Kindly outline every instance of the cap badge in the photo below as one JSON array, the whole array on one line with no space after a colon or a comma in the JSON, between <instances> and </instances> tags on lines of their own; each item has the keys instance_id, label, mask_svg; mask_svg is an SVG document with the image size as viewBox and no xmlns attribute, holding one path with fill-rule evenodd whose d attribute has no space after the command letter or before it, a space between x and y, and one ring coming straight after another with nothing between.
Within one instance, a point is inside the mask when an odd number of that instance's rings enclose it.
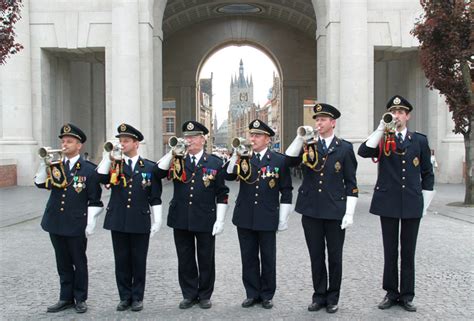
<instances>
[{"instance_id":1,"label":"cap badge","mask_svg":"<svg viewBox=\"0 0 474 321\"><path fill-rule=\"evenodd\" d=\"M316 111L318 112L322 110L322 106L318 104L316 107Z\"/></svg>"},{"instance_id":2,"label":"cap badge","mask_svg":"<svg viewBox=\"0 0 474 321\"><path fill-rule=\"evenodd\" d=\"M121 132L125 132L127 129L126 125L125 124L121 124L120 126L120 130Z\"/></svg>"},{"instance_id":3,"label":"cap badge","mask_svg":"<svg viewBox=\"0 0 474 321\"><path fill-rule=\"evenodd\" d=\"M189 130L193 130L194 128L194 124L190 122L191 123L188 123L186 128Z\"/></svg>"},{"instance_id":4,"label":"cap badge","mask_svg":"<svg viewBox=\"0 0 474 321\"><path fill-rule=\"evenodd\" d=\"M67 124L63 126L63 132L65 133L69 133L71 131L71 127Z\"/></svg>"},{"instance_id":5,"label":"cap badge","mask_svg":"<svg viewBox=\"0 0 474 321\"><path fill-rule=\"evenodd\" d=\"M401 101L399 97L397 97L393 100L393 104L398 105L402 102Z\"/></svg>"},{"instance_id":6,"label":"cap badge","mask_svg":"<svg viewBox=\"0 0 474 321\"><path fill-rule=\"evenodd\" d=\"M255 122L254 120L253 127L255 128L259 128L260 127L260 123L257 119Z\"/></svg>"}]
</instances>

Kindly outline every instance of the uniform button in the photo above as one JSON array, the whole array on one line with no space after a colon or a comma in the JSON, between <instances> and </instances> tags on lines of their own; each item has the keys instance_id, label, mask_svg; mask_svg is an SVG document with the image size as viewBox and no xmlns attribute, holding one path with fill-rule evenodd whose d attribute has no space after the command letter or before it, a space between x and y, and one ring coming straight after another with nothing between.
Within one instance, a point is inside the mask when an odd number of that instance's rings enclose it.
<instances>
[{"instance_id":1,"label":"uniform button","mask_svg":"<svg viewBox=\"0 0 474 321\"><path fill-rule=\"evenodd\" d=\"M195 182L194 179L190 182L193 183Z\"/></svg>"},{"instance_id":2,"label":"uniform button","mask_svg":"<svg viewBox=\"0 0 474 321\"><path fill-rule=\"evenodd\" d=\"M402 163L405 164L407 162L404 160L402 160Z\"/></svg>"},{"instance_id":3,"label":"uniform button","mask_svg":"<svg viewBox=\"0 0 474 321\"><path fill-rule=\"evenodd\" d=\"M130 190L132 187L132 185L129 185Z\"/></svg>"},{"instance_id":4,"label":"uniform button","mask_svg":"<svg viewBox=\"0 0 474 321\"><path fill-rule=\"evenodd\" d=\"M402 176L402 180L405 180L407 178L403 177Z\"/></svg>"},{"instance_id":5,"label":"uniform button","mask_svg":"<svg viewBox=\"0 0 474 321\"><path fill-rule=\"evenodd\" d=\"M130 182L133 182L133 179L130 179Z\"/></svg>"},{"instance_id":6,"label":"uniform button","mask_svg":"<svg viewBox=\"0 0 474 321\"><path fill-rule=\"evenodd\" d=\"M127 193L130 195L133 193L130 191Z\"/></svg>"},{"instance_id":7,"label":"uniform button","mask_svg":"<svg viewBox=\"0 0 474 321\"><path fill-rule=\"evenodd\" d=\"M190 189L193 190L195 188L191 186Z\"/></svg>"},{"instance_id":8,"label":"uniform button","mask_svg":"<svg viewBox=\"0 0 474 321\"><path fill-rule=\"evenodd\" d=\"M324 173L320 173L320 176L324 176Z\"/></svg>"},{"instance_id":9,"label":"uniform button","mask_svg":"<svg viewBox=\"0 0 474 321\"><path fill-rule=\"evenodd\" d=\"M259 178L255 181L259 182Z\"/></svg>"},{"instance_id":10,"label":"uniform button","mask_svg":"<svg viewBox=\"0 0 474 321\"><path fill-rule=\"evenodd\" d=\"M376 189L379 190L379 187L377 185Z\"/></svg>"},{"instance_id":11,"label":"uniform button","mask_svg":"<svg viewBox=\"0 0 474 321\"><path fill-rule=\"evenodd\" d=\"M257 185L256 188L257 189L260 187Z\"/></svg>"},{"instance_id":12,"label":"uniform button","mask_svg":"<svg viewBox=\"0 0 474 321\"><path fill-rule=\"evenodd\" d=\"M325 157L323 157L322 159L324 162L325 158Z\"/></svg>"},{"instance_id":13,"label":"uniform button","mask_svg":"<svg viewBox=\"0 0 474 321\"><path fill-rule=\"evenodd\" d=\"M189 205L192 205L192 202L189 202Z\"/></svg>"},{"instance_id":14,"label":"uniform button","mask_svg":"<svg viewBox=\"0 0 474 321\"><path fill-rule=\"evenodd\" d=\"M67 196L64 194L62 194L63 199L65 197Z\"/></svg>"},{"instance_id":15,"label":"uniform button","mask_svg":"<svg viewBox=\"0 0 474 321\"><path fill-rule=\"evenodd\" d=\"M320 189L318 189L318 192L322 192L322 190Z\"/></svg>"},{"instance_id":16,"label":"uniform button","mask_svg":"<svg viewBox=\"0 0 474 321\"><path fill-rule=\"evenodd\" d=\"M324 165L322 165L321 168L322 170L324 167Z\"/></svg>"},{"instance_id":17,"label":"uniform button","mask_svg":"<svg viewBox=\"0 0 474 321\"><path fill-rule=\"evenodd\" d=\"M258 201L255 201L254 204L258 204Z\"/></svg>"},{"instance_id":18,"label":"uniform button","mask_svg":"<svg viewBox=\"0 0 474 321\"><path fill-rule=\"evenodd\" d=\"M344 197L341 197L341 200L344 200Z\"/></svg>"},{"instance_id":19,"label":"uniform button","mask_svg":"<svg viewBox=\"0 0 474 321\"><path fill-rule=\"evenodd\" d=\"M324 181L319 181L319 184L322 184L323 182Z\"/></svg>"},{"instance_id":20,"label":"uniform button","mask_svg":"<svg viewBox=\"0 0 474 321\"><path fill-rule=\"evenodd\" d=\"M61 204L64 204L66 202L62 201L61 200Z\"/></svg>"},{"instance_id":21,"label":"uniform button","mask_svg":"<svg viewBox=\"0 0 474 321\"><path fill-rule=\"evenodd\" d=\"M407 170L404 168L401 170L404 172Z\"/></svg>"},{"instance_id":22,"label":"uniform button","mask_svg":"<svg viewBox=\"0 0 474 321\"><path fill-rule=\"evenodd\" d=\"M60 208L60 211L64 211L64 208Z\"/></svg>"},{"instance_id":23,"label":"uniform button","mask_svg":"<svg viewBox=\"0 0 474 321\"><path fill-rule=\"evenodd\" d=\"M128 198L128 202L131 202L131 198Z\"/></svg>"},{"instance_id":24,"label":"uniform button","mask_svg":"<svg viewBox=\"0 0 474 321\"><path fill-rule=\"evenodd\" d=\"M130 208L130 205L127 205L127 208Z\"/></svg>"},{"instance_id":25,"label":"uniform button","mask_svg":"<svg viewBox=\"0 0 474 321\"><path fill-rule=\"evenodd\" d=\"M64 188L64 191L67 191L67 188Z\"/></svg>"},{"instance_id":26,"label":"uniform button","mask_svg":"<svg viewBox=\"0 0 474 321\"><path fill-rule=\"evenodd\" d=\"M258 195L260 194L256 193L255 196L258 197Z\"/></svg>"},{"instance_id":27,"label":"uniform button","mask_svg":"<svg viewBox=\"0 0 474 321\"><path fill-rule=\"evenodd\" d=\"M405 188L405 185L402 185L402 188Z\"/></svg>"},{"instance_id":28,"label":"uniform button","mask_svg":"<svg viewBox=\"0 0 474 321\"><path fill-rule=\"evenodd\" d=\"M193 194L190 194L190 197L193 197Z\"/></svg>"}]
</instances>

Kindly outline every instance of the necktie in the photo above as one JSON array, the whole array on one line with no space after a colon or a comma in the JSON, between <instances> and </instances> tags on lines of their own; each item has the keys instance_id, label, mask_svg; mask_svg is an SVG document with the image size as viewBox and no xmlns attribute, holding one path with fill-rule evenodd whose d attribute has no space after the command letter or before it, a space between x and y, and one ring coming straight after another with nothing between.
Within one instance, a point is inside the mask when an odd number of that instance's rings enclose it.
<instances>
[{"instance_id":1,"label":"necktie","mask_svg":"<svg viewBox=\"0 0 474 321\"><path fill-rule=\"evenodd\" d=\"M260 162L260 153L256 153L256 157L258 162Z\"/></svg>"},{"instance_id":2,"label":"necktie","mask_svg":"<svg viewBox=\"0 0 474 321\"><path fill-rule=\"evenodd\" d=\"M326 154L327 150L327 148L326 144L325 139L321 139L321 143L323 152Z\"/></svg>"},{"instance_id":3,"label":"necktie","mask_svg":"<svg viewBox=\"0 0 474 321\"><path fill-rule=\"evenodd\" d=\"M194 169L196 165L196 157L193 155L191 159L192 167L192 169Z\"/></svg>"},{"instance_id":4,"label":"necktie","mask_svg":"<svg viewBox=\"0 0 474 321\"><path fill-rule=\"evenodd\" d=\"M128 166L129 166L131 170L133 170L132 165L132 161L130 158L128 161Z\"/></svg>"},{"instance_id":5,"label":"necktie","mask_svg":"<svg viewBox=\"0 0 474 321\"><path fill-rule=\"evenodd\" d=\"M403 138L402 133L399 132L397 135L398 136L398 140L400 144L403 144Z\"/></svg>"},{"instance_id":6,"label":"necktie","mask_svg":"<svg viewBox=\"0 0 474 321\"><path fill-rule=\"evenodd\" d=\"M70 168L70 162L68 158L65 163L65 170L66 176L69 176Z\"/></svg>"}]
</instances>

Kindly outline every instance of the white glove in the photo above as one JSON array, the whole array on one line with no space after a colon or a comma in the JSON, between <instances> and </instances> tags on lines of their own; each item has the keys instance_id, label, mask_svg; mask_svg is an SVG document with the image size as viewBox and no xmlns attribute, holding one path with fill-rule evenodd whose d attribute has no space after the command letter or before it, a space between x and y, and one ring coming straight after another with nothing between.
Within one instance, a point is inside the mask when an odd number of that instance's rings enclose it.
<instances>
[{"instance_id":1,"label":"white glove","mask_svg":"<svg viewBox=\"0 0 474 321\"><path fill-rule=\"evenodd\" d=\"M93 206L95 207L90 206L92 207L88 207L87 214L87 225L85 231L85 233L86 237L87 237L93 234L95 229L98 216L99 216L103 209L103 207L99 207Z\"/></svg>"},{"instance_id":2,"label":"white glove","mask_svg":"<svg viewBox=\"0 0 474 321\"><path fill-rule=\"evenodd\" d=\"M237 154L235 150L232 156L229 160L229 163L227 169L227 173L229 174L233 174L233 171L237 161Z\"/></svg>"},{"instance_id":3,"label":"white glove","mask_svg":"<svg viewBox=\"0 0 474 321\"><path fill-rule=\"evenodd\" d=\"M290 144L285 152L285 154L292 157L296 157L299 156L305 140L303 136L297 135L291 144Z\"/></svg>"},{"instance_id":4,"label":"white glove","mask_svg":"<svg viewBox=\"0 0 474 321\"><path fill-rule=\"evenodd\" d=\"M353 224L353 217L358 199L358 197L351 196L347 196L346 207L346 212L342 220L341 227L341 229L345 229L349 227Z\"/></svg>"},{"instance_id":5,"label":"white glove","mask_svg":"<svg viewBox=\"0 0 474 321\"><path fill-rule=\"evenodd\" d=\"M154 236L156 232L158 232L161 226L162 222L162 205L154 205L153 207L152 205L152 210L154 222L151 226L150 233L150 238Z\"/></svg>"},{"instance_id":6,"label":"white glove","mask_svg":"<svg viewBox=\"0 0 474 321\"><path fill-rule=\"evenodd\" d=\"M372 148L376 148L378 145L383 135L385 127L385 122L384 124L383 120L380 120L379 126L377 128L367 139L366 144L366 146Z\"/></svg>"},{"instance_id":7,"label":"white glove","mask_svg":"<svg viewBox=\"0 0 474 321\"><path fill-rule=\"evenodd\" d=\"M424 216L427 214L427 210L436 193L435 189L431 191L427 190L422 190L423 200L424 203L422 216Z\"/></svg>"},{"instance_id":8,"label":"white glove","mask_svg":"<svg viewBox=\"0 0 474 321\"><path fill-rule=\"evenodd\" d=\"M103 152L102 159L98 166L97 167L97 172L100 174L107 174L109 173L112 162L110 158L110 152L104 151Z\"/></svg>"},{"instance_id":9,"label":"white glove","mask_svg":"<svg viewBox=\"0 0 474 321\"><path fill-rule=\"evenodd\" d=\"M213 236L218 235L222 233L224 229L224 225L225 217L228 206L227 204L222 203L218 203L217 206L216 220L214 224L212 234Z\"/></svg>"},{"instance_id":10,"label":"white glove","mask_svg":"<svg viewBox=\"0 0 474 321\"><path fill-rule=\"evenodd\" d=\"M292 210L292 204L282 203L280 204L279 215L279 220L278 231L283 231L288 229L288 223L289 215Z\"/></svg>"},{"instance_id":11,"label":"white glove","mask_svg":"<svg viewBox=\"0 0 474 321\"><path fill-rule=\"evenodd\" d=\"M161 169L166 171L169 170L173 158L172 151L170 151L164 155L157 163L158 167Z\"/></svg>"},{"instance_id":12,"label":"white glove","mask_svg":"<svg viewBox=\"0 0 474 321\"><path fill-rule=\"evenodd\" d=\"M48 174L47 173L47 165L43 162L45 161L40 161L40 164L34 178L34 182L37 184L42 184L46 182Z\"/></svg>"}]
</instances>

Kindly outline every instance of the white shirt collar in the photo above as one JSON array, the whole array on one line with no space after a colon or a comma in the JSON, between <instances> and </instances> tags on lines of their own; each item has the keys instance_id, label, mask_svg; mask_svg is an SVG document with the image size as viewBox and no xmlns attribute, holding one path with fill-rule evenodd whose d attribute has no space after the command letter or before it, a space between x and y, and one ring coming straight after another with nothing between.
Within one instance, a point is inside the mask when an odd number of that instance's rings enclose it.
<instances>
[{"instance_id":1,"label":"white shirt collar","mask_svg":"<svg viewBox=\"0 0 474 321\"><path fill-rule=\"evenodd\" d=\"M80 155L79 154L75 156L70 159L69 160L66 156L65 158L64 161L65 163L68 159L69 161L69 170L71 170L80 157Z\"/></svg>"},{"instance_id":2,"label":"white shirt collar","mask_svg":"<svg viewBox=\"0 0 474 321\"><path fill-rule=\"evenodd\" d=\"M397 131L396 136L397 139L398 137L398 133L401 133L402 134L402 138L404 141L407 133L407 127L406 127L400 132Z\"/></svg>"},{"instance_id":3,"label":"white shirt collar","mask_svg":"<svg viewBox=\"0 0 474 321\"><path fill-rule=\"evenodd\" d=\"M196 160L196 164L195 162L196 166L199 162L204 152L203 148L201 151L194 155L190 154L189 155L191 161L192 156L194 156Z\"/></svg>"},{"instance_id":4,"label":"white shirt collar","mask_svg":"<svg viewBox=\"0 0 474 321\"><path fill-rule=\"evenodd\" d=\"M267 147L262 150L263 151L258 152L260 155L260 160L262 160L267 151L268 148ZM254 153L257 154L257 152Z\"/></svg>"},{"instance_id":5,"label":"white shirt collar","mask_svg":"<svg viewBox=\"0 0 474 321\"><path fill-rule=\"evenodd\" d=\"M132 161L132 170L134 169L137 162L139 158L139 154L138 154L133 157L131 157L131 158L125 155L124 156L125 163L128 164L128 160L131 159Z\"/></svg>"},{"instance_id":6,"label":"white shirt collar","mask_svg":"<svg viewBox=\"0 0 474 321\"><path fill-rule=\"evenodd\" d=\"M324 138L320 137L321 141L322 140L324 139L326 144L326 146L328 149L331 144L335 136L334 134L326 138Z\"/></svg>"}]
</instances>

